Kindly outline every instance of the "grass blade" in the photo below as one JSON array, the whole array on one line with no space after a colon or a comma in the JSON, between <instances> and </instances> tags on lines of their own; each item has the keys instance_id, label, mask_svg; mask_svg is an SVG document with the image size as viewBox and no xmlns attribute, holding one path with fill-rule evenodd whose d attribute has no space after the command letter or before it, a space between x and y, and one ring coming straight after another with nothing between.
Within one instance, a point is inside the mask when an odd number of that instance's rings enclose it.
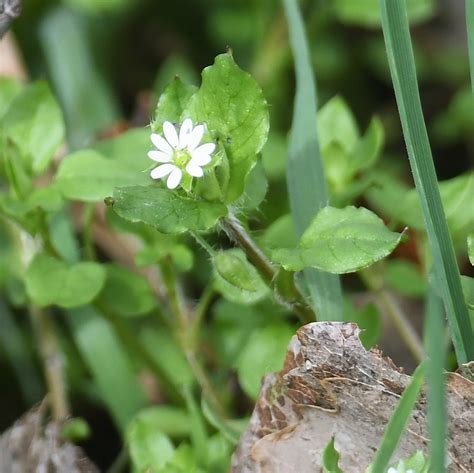
<instances>
[{"instance_id":1,"label":"grass blade","mask_svg":"<svg viewBox=\"0 0 474 473\"><path fill-rule=\"evenodd\" d=\"M291 210L297 233L301 236L318 210L327 205L329 201L321 158L316 128L317 97L315 80L313 75L309 52L302 19L296 0L283 0L288 20L291 47L294 55L296 78L296 92L294 106L293 120L288 152L289 156L287 175L288 188ZM342 293L339 276L307 268L304 272L304 277L312 298L312 303L319 320L342 320Z\"/></svg>"},{"instance_id":2,"label":"grass blade","mask_svg":"<svg viewBox=\"0 0 474 473\"><path fill-rule=\"evenodd\" d=\"M375 473L388 471L387 470L391 457L397 446L415 405L424 380L425 370L425 364L423 361L415 371L410 382L405 389L388 423L383 436L382 441L370 470Z\"/></svg>"},{"instance_id":3,"label":"grass blade","mask_svg":"<svg viewBox=\"0 0 474 473\"><path fill-rule=\"evenodd\" d=\"M427 132L423 116L417 82L414 59L409 30L405 1L381 0L382 23L390 69L412 172L420 200L431 249L438 288L444 303L454 346L459 363L466 363L474 358L474 345L472 329L466 305L464 301L458 267L441 200Z\"/></svg>"},{"instance_id":4,"label":"grass blade","mask_svg":"<svg viewBox=\"0 0 474 473\"><path fill-rule=\"evenodd\" d=\"M428 421L430 437L431 441L430 446L430 470L434 473L445 473L445 466L446 410L445 397L445 379L444 374L445 352L444 326L442 302L437 296L434 288L430 286L427 293L427 301L425 320L425 331L428 360L427 369L428 399Z\"/></svg>"},{"instance_id":5,"label":"grass blade","mask_svg":"<svg viewBox=\"0 0 474 473\"><path fill-rule=\"evenodd\" d=\"M471 86L474 94L474 0L466 0L466 18L467 30L468 42L469 60L470 66Z\"/></svg>"}]
</instances>

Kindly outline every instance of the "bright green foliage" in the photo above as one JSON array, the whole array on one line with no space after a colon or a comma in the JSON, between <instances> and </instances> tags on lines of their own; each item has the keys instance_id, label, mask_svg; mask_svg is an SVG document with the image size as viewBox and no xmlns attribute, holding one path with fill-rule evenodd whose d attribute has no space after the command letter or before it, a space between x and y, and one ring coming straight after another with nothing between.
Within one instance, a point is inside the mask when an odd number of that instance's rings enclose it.
<instances>
[{"instance_id":1,"label":"bright green foliage","mask_svg":"<svg viewBox=\"0 0 474 473\"><path fill-rule=\"evenodd\" d=\"M390 260L385 262L385 279L387 286L401 294L413 297L421 297L426 291L426 282L416 265L408 260L398 259Z\"/></svg>"},{"instance_id":2,"label":"bright green foliage","mask_svg":"<svg viewBox=\"0 0 474 473\"><path fill-rule=\"evenodd\" d=\"M0 119L8 108L11 102L14 98L22 89L22 84L17 80L4 77L0 77Z\"/></svg>"},{"instance_id":3,"label":"bright green foliage","mask_svg":"<svg viewBox=\"0 0 474 473\"><path fill-rule=\"evenodd\" d=\"M324 473L343 473L339 466L339 462L340 456L334 445L334 438L332 438L325 448L322 454L322 467Z\"/></svg>"},{"instance_id":4,"label":"bright green foliage","mask_svg":"<svg viewBox=\"0 0 474 473\"><path fill-rule=\"evenodd\" d=\"M255 164L259 153L266 141L269 129L269 120L268 107L262 91L254 79L248 73L241 70L236 64L231 54L227 53L217 56L213 65L204 69L202 73L202 84L199 90L192 98L183 115L190 116L196 122L205 122L212 136L219 141L225 150L229 164L230 174L225 202L233 202L242 194L246 177Z\"/></svg>"},{"instance_id":5,"label":"bright green foliage","mask_svg":"<svg viewBox=\"0 0 474 473\"><path fill-rule=\"evenodd\" d=\"M113 201L113 210L123 218L135 222L141 222L153 226L161 232L178 234L187 231L203 231L213 227L219 218L224 216L228 211L222 203L202 201L183 196L165 189L153 186L147 187L135 186L137 187L126 187L115 189Z\"/></svg>"},{"instance_id":6,"label":"bright green foliage","mask_svg":"<svg viewBox=\"0 0 474 473\"><path fill-rule=\"evenodd\" d=\"M388 230L381 219L365 208L358 208L350 206L343 209L327 207L320 211L303 235L296 249L276 249L272 251L272 258L287 269L294 271L299 271L307 267L313 267L326 271L339 274L357 271L371 265L391 253L401 240L401 234Z\"/></svg>"},{"instance_id":7,"label":"bright green foliage","mask_svg":"<svg viewBox=\"0 0 474 473\"><path fill-rule=\"evenodd\" d=\"M269 289L262 280L255 267L248 262L242 250L238 249L231 249L216 253L213 258L214 274L214 284L216 289L227 299L232 302L244 304L252 304L258 302L269 294Z\"/></svg>"},{"instance_id":8,"label":"bright green foliage","mask_svg":"<svg viewBox=\"0 0 474 473\"><path fill-rule=\"evenodd\" d=\"M156 425L150 425L141 418L138 418L133 421L127 429L126 436L134 473L145 473L149 471L157 472L161 471L172 458L174 453L174 447L170 439L160 430L156 429Z\"/></svg>"},{"instance_id":9,"label":"bright green foliage","mask_svg":"<svg viewBox=\"0 0 474 473\"><path fill-rule=\"evenodd\" d=\"M468 255L470 262L474 267L474 233L470 233L472 234L469 234L467 239Z\"/></svg>"},{"instance_id":10,"label":"bright green foliage","mask_svg":"<svg viewBox=\"0 0 474 473\"><path fill-rule=\"evenodd\" d=\"M148 430L157 430L172 438L180 438L189 434L190 430L190 421L189 416L185 409L166 405L159 405L146 408L139 411L132 422L140 424Z\"/></svg>"},{"instance_id":11,"label":"bright green foliage","mask_svg":"<svg viewBox=\"0 0 474 473\"><path fill-rule=\"evenodd\" d=\"M44 254L38 254L29 265L26 276L26 288L28 295L34 303L41 307L52 305L57 305L64 308L72 308L86 304L94 299L103 287L106 275L103 267L97 263L85 262L69 265L51 256Z\"/></svg>"},{"instance_id":12,"label":"bright green foliage","mask_svg":"<svg viewBox=\"0 0 474 473\"><path fill-rule=\"evenodd\" d=\"M28 170L34 174L39 174L47 168L60 145L63 140L65 131L61 111L47 84L43 82L37 82L26 87L14 97L0 122L0 134L3 142L8 139L15 143L28 166Z\"/></svg>"},{"instance_id":13,"label":"bright green foliage","mask_svg":"<svg viewBox=\"0 0 474 473\"><path fill-rule=\"evenodd\" d=\"M56 186L67 199L76 200L87 202L98 202L111 195L115 187L138 184L145 185L150 182L149 176L145 173L140 173L119 162L107 159L97 152L93 150L82 150L74 153L64 159L61 163L56 176Z\"/></svg>"},{"instance_id":14,"label":"bright green foliage","mask_svg":"<svg viewBox=\"0 0 474 473\"><path fill-rule=\"evenodd\" d=\"M338 19L344 22L369 27L379 27L381 22L380 13L380 8L378 0L334 0L332 3L333 10ZM424 21L432 17L436 10L437 5L435 0L406 0L407 4L407 9L410 20L415 23Z\"/></svg>"},{"instance_id":15,"label":"bright green foliage","mask_svg":"<svg viewBox=\"0 0 474 473\"><path fill-rule=\"evenodd\" d=\"M161 95L158 102L155 113L154 120L152 124L152 129L156 132L160 132L164 121L169 121L175 123L180 123L183 113L191 97L197 89L195 86L185 84L180 78L177 77L169 84Z\"/></svg>"},{"instance_id":16,"label":"bright green foliage","mask_svg":"<svg viewBox=\"0 0 474 473\"><path fill-rule=\"evenodd\" d=\"M396 469L397 472L401 473L405 473L410 470L414 473L429 473L429 462L424 456L423 452L418 451L409 458L405 460L401 460L397 463L393 464L391 467Z\"/></svg>"},{"instance_id":17,"label":"bright green foliage","mask_svg":"<svg viewBox=\"0 0 474 473\"><path fill-rule=\"evenodd\" d=\"M473 278L466 276L461 276L461 281L463 289L464 296L466 303L471 311L474 311L474 278Z\"/></svg>"},{"instance_id":18,"label":"bright green foliage","mask_svg":"<svg viewBox=\"0 0 474 473\"><path fill-rule=\"evenodd\" d=\"M71 442L76 443L83 441L90 437L91 431L89 424L85 420L81 418L74 418L68 420L61 430L61 437Z\"/></svg>"},{"instance_id":19,"label":"bright green foliage","mask_svg":"<svg viewBox=\"0 0 474 473\"><path fill-rule=\"evenodd\" d=\"M287 325L279 324L273 324L257 330L253 332L244 348L241 351L236 366L240 384L247 395L254 399L257 398L260 388L262 377L268 373L281 370L289 342L294 333L293 329Z\"/></svg>"},{"instance_id":20,"label":"bright green foliage","mask_svg":"<svg viewBox=\"0 0 474 473\"><path fill-rule=\"evenodd\" d=\"M149 284L146 278L123 267L113 264L104 265L107 272L107 278L104 286L100 294L98 301L103 304L114 313L126 316L138 316L146 314L156 307L156 301Z\"/></svg>"},{"instance_id":21,"label":"bright green foliage","mask_svg":"<svg viewBox=\"0 0 474 473\"><path fill-rule=\"evenodd\" d=\"M332 193L342 197L346 195L357 194L356 190L349 187L358 186L358 190L362 190L358 184L352 182L358 173L371 167L375 164L379 156L384 140L384 133L380 119L374 118L371 122L365 134L361 137L353 114L343 99L337 96L326 103L318 113L317 119L321 150L327 182Z\"/></svg>"},{"instance_id":22,"label":"bright green foliage","mask_svg":"<svg viewBox=\"0 0 474 473\"><path fill-rule=\"evenodd\" d=\"M83 10L87 13L98 14L102 14L108 12L117 12L121 9L124 9L132 3L134 3L134 0L66 0L63 2L75 8Z\"/></svg>"}]
</instances>

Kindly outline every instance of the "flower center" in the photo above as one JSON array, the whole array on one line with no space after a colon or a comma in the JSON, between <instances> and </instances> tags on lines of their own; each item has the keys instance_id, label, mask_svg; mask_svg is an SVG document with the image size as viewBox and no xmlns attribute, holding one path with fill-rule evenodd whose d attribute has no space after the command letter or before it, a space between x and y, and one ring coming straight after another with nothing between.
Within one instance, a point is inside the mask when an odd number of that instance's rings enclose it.
<instances>
[{"instance_id":1,"label":"flower center","mask_svg":"<svg viewBox=\"0 0 474 473\"><path fill-rule=\"evenodd\" d=\"M174 164L180 168L185 168L185 167L189 162L191 158L191 157L187 151L183 150L174 150L173 159Z\"/></svg>"}]
</instances>

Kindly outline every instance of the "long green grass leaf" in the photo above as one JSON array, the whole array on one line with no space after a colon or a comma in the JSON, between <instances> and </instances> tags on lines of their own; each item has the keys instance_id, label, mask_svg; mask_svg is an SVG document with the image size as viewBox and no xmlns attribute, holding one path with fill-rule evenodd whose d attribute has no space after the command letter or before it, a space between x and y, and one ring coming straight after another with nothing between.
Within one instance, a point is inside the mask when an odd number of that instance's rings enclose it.
<instances>
[{"instance_id":1,"label":"long green grass leaf","mask_svg":"<svg viewBox=\"0 0 474 473\"><path fill-rule=\"evenodd\" d=\"M381 443L371 467L370 471L376 473L385 472L389 464L392 455L395 450L404 431L416 402L423 383L425 372L425 363L423 362L415 371L410 382L405 389L386 427Z\"/></svg>"},{"instance_id":2,"label":"long green grass leaf","mask_svg":"<svg viewBox=\"0 0 474 473\"><path fill-rule=\"evenodd\" d=\"M469 60L470 66L471 86L474 94L474 0L466 0L466 18L467 30L468 42Z\"/></svg>"},{"instance_id":3,"label":"long green grass leaf","mask_svg":"<svg viewBox=\"0 0 474 473\"><path fill-rule=\"evenodd\" d=\"M287 178L291 211L297 232L300 237L319 209L327 205L329 201L321 158L316 128L317 97L316 92L316 86L311 64L309 50L302 19L296 0L283 0L289 25L290 41L295 63L296 81L296 92L294 105L293 120L288 152L289 156ZM307 268L304 272L305 280L313 301L312 305L315 310L319 320L342 320L342 292L339 277L331 274Z\"/></svg>"},{"instance_id":4,"label":"long green grass leaf","mask_svg":"<svg viewBox=\"0 0 474 473\"><path fill-rule=\"evenodd\" d=\"M382 23L389 63L406 144L411 167L420 200L431 249L439 292L442 296L451 332L453 343L459 363L466 363L474 358L474 345L472 329L461 286L459 271L441 200L427 132L423 116L417 82L415 65L409 30L405 1L381 0Z\"/></svg>"},{"instance_id":5,"label":"long green grass leaf","mask_svg":"<svg viewBox=\"0 0 474 473\"><path fill-rule=\"evenodd\" d=\"M435 289L429 286L427 294L425 317L425 334L428 359L427 370L428 398L428 420L430 437L431 441L430 446L430 470L434 473L445 473L445 466L446 412L445 399L445 382L444 371L445 355L444 324L442 302L436 294Z\"/></svg>"}]
</instances>

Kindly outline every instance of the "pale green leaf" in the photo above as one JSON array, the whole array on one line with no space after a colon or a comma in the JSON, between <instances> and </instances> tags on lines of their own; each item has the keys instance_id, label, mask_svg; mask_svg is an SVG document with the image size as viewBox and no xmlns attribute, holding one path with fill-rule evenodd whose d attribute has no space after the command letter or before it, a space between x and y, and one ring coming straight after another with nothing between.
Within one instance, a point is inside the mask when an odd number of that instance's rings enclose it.
<instances>
[{"instance_id":1,"label":"pale green leaf","mask_svg":"<svg viewBox=\"0 0 474 473\"><path fill-rule=\"evenodd\" d=\"M426 291L426 281L421 273L419 268L413 263L408 260L400 259L393 259L385 263L385 281L387 286L403 295L411 297L421 297Z\"/></svg>"},{"instance_id":2,"label":"pale green leaf","mask_svg":"<svg viewBox=\"0 0 474 473\"><path fill-rule=\"evenodd\" d=\"M246 304L252 304L258 302L268 295L269 290L261 278L254 266L249 263L246 258L244 253L239 249L231 249L216 253L213 258L214 276L214 286L224 297L232 302Z\"/></svg>"},{"instance_id":3,"label":"pale green leaf","mask_svg":"<svg viewBox=\"0 0 474 473\"><path fill-rule=\"evenodd\" d=\"M189 415L185 409L168 405L159 405L150 407L140 410L134 418L133 422L137 422L148 429L153 430L158 430L171 437L181 438L190 434L190 420Z\"/></svg>"},{"instance_id":4,"label":"pale green leaf","mask_svg":"<svg viewBox=\"0 0 474 473\"><path fill-rule=\"evenodd\" d=\"M322 454L322 467L324 473L343 473L339 466L339 462L340 456L334 445L334 438L332 438L325 448Z\"/></svg>"},{"instance_id":5,"label":"pale green leaf","mask_svg":"<svg viewBox=\"0 0 474 473\"><path fill-rule=\"evenodd\" d=\"M401 235L386 228L382 220L370 211L364 208L358 208L350 206L343 209L338 209L331 207L326 207L319 212L303 235L297 247L293 249L276 249L272 251L272 257L274 261L281 264L288 270L299 271L307 267L312 267L339 274L357 271L371 265L391 253L400 241Z\"/></svg>"},{"instance_id":6,"label":"pale green leaf","mask_svg":"<svg viewBox=\"0 0 474 473\"><path fill-rule=\"evenodd\" d=\"M52 305L57 305L64 308L71 308L81 306L93 300L101 290L105 281L105 270L101 265L91 262L85 262L69 265L53 257L43 254L37 254L29 265L26 275L26 288L28 295L34 303L41 307Z\"/></svg>"},{"instance_id":7,"label":"pale green leaf","mask_svg":"<svg viewBox=\"0 0 474 473\"><path fill-rule=\"evenodd\" d=\"M14 98L21 90L23 85L19 80L11 78L4 77L0 77L0 119L8 108L11 102Z\"/></svg>"},{"instance_id":8,"label":"pale green leaf","mask_svg":"<svg viewBox=\"0 0 474 473\"><path fill-rule=\"evenodd\" d=\"M119 188L115 190L113 200L113 209L120 217L133 222L142 222L152 226L164 233L182 233L186 231L203 231L215 226L219 218L223 217L228 211L222 203L192 199L178 194L169 190L153 186L147 187L136 186Z\"/></svg>"},{"instance_id":9,"label":"pale green leaf","mask_svg":"<svg viewBox=\"0 0 474 473\"><path fill-rule=\"evenodd\" d=\"M67 199L76 200L87 202L97 202L112 194L115 187L130 185L146 185L152 181L147 172L138 172L134 169L113 160L107 159L97 152L93 150L80 150L66 157L60 164L56 177L56 186Z\"/></svg>"},{"instance_id":10,"label":"pale green leaf","mask_svg":"<svg viewBox=\"0 0 474 473\"><path fill-rule=\"evenodd\" d=\"M474 233L470 233L472 234L469 234L467 240L468 252L468 256L471 264L474 266Z\"/></svg>"}]
</instances>

